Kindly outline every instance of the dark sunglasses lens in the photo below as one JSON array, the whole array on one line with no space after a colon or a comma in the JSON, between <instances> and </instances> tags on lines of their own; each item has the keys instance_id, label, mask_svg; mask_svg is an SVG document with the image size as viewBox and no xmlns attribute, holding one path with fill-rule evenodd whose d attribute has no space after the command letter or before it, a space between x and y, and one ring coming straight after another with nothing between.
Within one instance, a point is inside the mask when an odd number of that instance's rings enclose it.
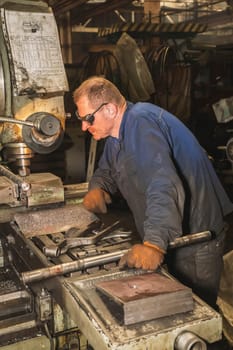
<instances>
[{"instance_id":1,"label":"dark sunglasses lens","mask_svg":"<svg viewBox=\"0 0 233 350\"><path fill-rule=\"evenodd\" d=\"M95 117L94 118L94 114L90 114L88 115L87 115L85 119L88 123L92 125L94 121Z\"/></svg>"},{"instance_id":2,"label":"dark sunglasses lens","mask_svg":"<svg viewBox=\"0 0 233 350\"><path fill-rule=\"evenodd\" d=\"M87 122L91 125L94 123L95 117L95 113L97 113L103 106L109 104L107 103L102 103L93 113L89 114L85 115L87 116L81 117L79 114L77 109L75 113L78 120L80 120L82 122L86 121Z\"/></svg>"},{"instance_id":3,"label":"dark sunglasses lens","mask_svg":"<svg viewBox=\"0 0 233 350\"><path fill-rule=\"evenodd\" d=\"M76 110L75 114L76 114L77 119L82 122L85 121L89 123L93 123L94 119L94 116L91 114L89 114L83 117L80 116L77 110Z\"/></svg>"}]
</instances>

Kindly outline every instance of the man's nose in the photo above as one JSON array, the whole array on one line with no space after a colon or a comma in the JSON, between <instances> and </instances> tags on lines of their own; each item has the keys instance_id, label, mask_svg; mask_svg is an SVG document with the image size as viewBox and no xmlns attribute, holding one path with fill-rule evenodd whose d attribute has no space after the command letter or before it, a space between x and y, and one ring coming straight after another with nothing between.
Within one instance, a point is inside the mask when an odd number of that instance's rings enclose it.
<instances>
[{"instance_id":1,"label":"man's nose","mask_svg":"<svg viewBox=\"0 0 233 350\"><path fill-rule=\"evenodd\" d=\"M85 121L82 121L82 131L87 131L89 126L91 125L87 122Z\"/></svg>"}]
</instances>

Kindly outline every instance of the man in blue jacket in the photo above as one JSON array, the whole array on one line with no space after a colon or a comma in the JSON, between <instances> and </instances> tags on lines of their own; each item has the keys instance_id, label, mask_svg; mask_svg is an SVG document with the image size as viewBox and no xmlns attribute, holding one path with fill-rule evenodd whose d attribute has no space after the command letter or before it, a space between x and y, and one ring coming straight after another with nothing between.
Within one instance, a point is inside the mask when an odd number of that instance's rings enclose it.
<instances>
[{"instance_id":1,"label":"man in blue jacket","mask_svg":"<svg viewBox=\"0 0 233 350\"><path fill-rule=\"evenodd\" d=\"M118 89L109 81L101 77L91 77L80 85L74 92L74 101L77 106L77 118L82 121L82 130L90 132L96 140L107 138L99 164L89 184L89 190L84 199L83 203L88 210L98 213L104 213L108 210L106 204L111 203L111 195L119 189L122 195L126 200L133 214L138 232L143 243L133 245L126 255L121 258L120 265L148 270L154 270L161 265L166 254L169 271L210 304L215 305L219 285L224 247L224 216L230 213L233 209L233 205L229 200L206 154L194 136L182 122L165 110L153 104L139 102L134 104L126 101ZM176 238L184 234L201 232L210 229L216 236L215 240L177 249L171 255L167 250L168 244Z\"/></svg>"}]
</instances>

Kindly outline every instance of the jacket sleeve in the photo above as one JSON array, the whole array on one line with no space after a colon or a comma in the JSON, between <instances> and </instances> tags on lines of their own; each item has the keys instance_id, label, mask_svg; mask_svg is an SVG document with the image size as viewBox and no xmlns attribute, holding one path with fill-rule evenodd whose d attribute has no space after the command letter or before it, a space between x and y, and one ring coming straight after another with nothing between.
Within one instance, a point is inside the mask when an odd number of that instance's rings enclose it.
<instances>
[{"instance_id":1,"label":"jacket sleeve","mask_svg":"<svg viewBox=\"0 0 233 350\"><path fill-rule=\"evenodd\" d=\"M169 242L182 235L182 225L185 197L183 184L179 176L172 156L173 152L167 141L166 137L154 120L144 119L135 124L135 133L134 138L136 142L134 146L136 150L135 152L136 158L135 158L137 173L141 189L145 194L145 203L146 207L144 225L144 241L148 241L166 250Z\"/></svg>"}]
</instances>

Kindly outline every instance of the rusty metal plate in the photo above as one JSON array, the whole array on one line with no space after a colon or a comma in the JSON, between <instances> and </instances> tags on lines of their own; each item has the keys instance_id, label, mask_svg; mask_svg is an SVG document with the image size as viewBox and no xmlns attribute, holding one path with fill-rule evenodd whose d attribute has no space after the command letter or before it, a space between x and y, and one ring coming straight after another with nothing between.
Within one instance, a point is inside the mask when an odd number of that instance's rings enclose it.
<instances>
[{"instance_id":1,"label":"rusty metal plate","mask_svg":"<svg viewBox=\"0 0 233 350\"><path fill-rule=\"evenodd\" d=\"M63 207L51 209L47 209L32 211L21 213L17 213L14 215L14 219L22 233L23 233L26 238L30 237L61 232L67 231L69 228L75 227L81 230L87 228L87 226L94 222L99 220L96 215L88 211L84 208L82 204L77 205L67 205Z\"/></svg>"},{"instance_id":2,"label":"rusty metal plate","mask_svg":"<svg viewBox=\"0 0 233 350\"><path fill-rule=\"evenodd\" d=\"M116 316L116 308L118 311L118 315L123 323L127 325L139 322L190 311L193 310L193 303L192 290L175 280L162 275L159 273L146 273L141 275L101 282L96 285L97 289L106 297L106 302L109 306L110 310L114 308L114 313Z\"/></svg>"}]
</instances>

